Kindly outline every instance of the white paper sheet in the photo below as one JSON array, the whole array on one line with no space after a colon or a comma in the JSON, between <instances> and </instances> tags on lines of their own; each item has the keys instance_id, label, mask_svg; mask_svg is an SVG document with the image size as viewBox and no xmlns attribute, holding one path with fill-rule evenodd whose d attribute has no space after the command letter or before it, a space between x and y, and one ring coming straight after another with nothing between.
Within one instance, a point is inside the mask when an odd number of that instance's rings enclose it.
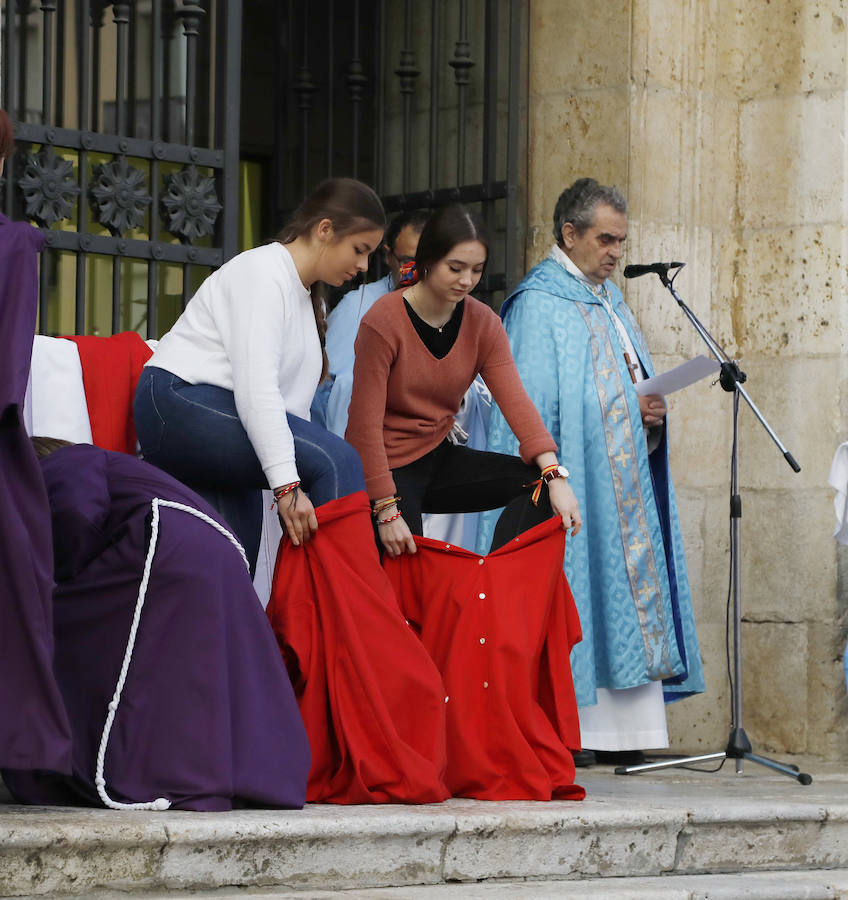
<instances>
[{"instance_id":1,"label":"white paper sheet","mask_svg":"<svg viewBox=\"0 0 848 900\"><path fill-rule=\"evenodd\" d=\"M717 375L720 369L719 363L714 359L699 355L692 359L664 373L639 382L634 385L637 394L642 395L657 394L663 396L674 392L710 375Z\"/></svg>"}]
</instances>

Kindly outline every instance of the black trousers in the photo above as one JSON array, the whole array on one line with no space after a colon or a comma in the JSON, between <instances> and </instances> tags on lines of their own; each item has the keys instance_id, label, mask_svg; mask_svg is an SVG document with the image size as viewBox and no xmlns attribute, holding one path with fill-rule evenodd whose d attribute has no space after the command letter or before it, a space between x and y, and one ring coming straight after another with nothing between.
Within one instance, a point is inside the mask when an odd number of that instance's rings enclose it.
<instances>
[{"instance_id":1,"label":"black trousers","mask_svg":"<svg viewBox=\"0 0 848 900\"><path fill-rule=\"evenodd\" d=\"M433 450L413 462L392 471L403 517L413 534L422 535L422 513L452 513L473 512L506 507L495 528L491 549L496 549L521 532L552 516L546 488L542 490L538 507L531 502L532 488L525 486L539 478L540 473L537 466L525 464L519 457L458 446L446 440Z\"/></svg>"}]
</instances>

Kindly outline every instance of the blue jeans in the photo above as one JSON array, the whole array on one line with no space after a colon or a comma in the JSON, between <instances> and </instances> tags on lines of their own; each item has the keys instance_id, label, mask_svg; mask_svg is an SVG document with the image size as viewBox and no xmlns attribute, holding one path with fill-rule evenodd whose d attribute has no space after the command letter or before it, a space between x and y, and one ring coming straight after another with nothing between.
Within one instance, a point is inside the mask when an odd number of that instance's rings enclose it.
<instances>
[{"instance_id":1,"label":"blue jeans","mask_svg":"<svg viewBox=\"0 0 848 900\"><path fill-rule=\"evenodd\" d=\"M207 384L192 385L165 370L150 366L144 368L137 387L134 404L135 424L144 459L192 487L222 514L241 542L253 567L258 552L262 522L261 490L270 487L248 436L237 414L233 392ZM321 427L288 413L287 422L294 438L295 460L302 486L315 506L363 489L364 483L361 462L355 450L340 438Z\"/></svg>"},{"instance_id":2,"label":"blue jeans","mask_svg":"<svg viewBox=\"0 0 848 900\"><path fill-rule=\"evenodd\" d=\"M310 421L327 429L327 413L328 401L334 380L333 376L328 376L324 381L320 383L314 395L310 410Z\"/></svg>"}]
</instances>

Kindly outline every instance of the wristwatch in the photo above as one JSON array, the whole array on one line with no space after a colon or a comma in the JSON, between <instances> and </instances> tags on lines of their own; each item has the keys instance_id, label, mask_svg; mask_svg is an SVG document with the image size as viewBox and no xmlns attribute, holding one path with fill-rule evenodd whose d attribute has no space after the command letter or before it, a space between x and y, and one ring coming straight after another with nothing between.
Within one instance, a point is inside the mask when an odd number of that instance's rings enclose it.
<instances>
[{"instance_id":1,"label":"wristwatch","mask_svg":"<svg viewBox=\"0 0 848 900\"><path fill-rule=\"evenodd\" d=\"M570 473L563 465L557 465L557 467L545 473L542 477L546 484L557 478L568 478Z\"/></svg>"}]
</instances>

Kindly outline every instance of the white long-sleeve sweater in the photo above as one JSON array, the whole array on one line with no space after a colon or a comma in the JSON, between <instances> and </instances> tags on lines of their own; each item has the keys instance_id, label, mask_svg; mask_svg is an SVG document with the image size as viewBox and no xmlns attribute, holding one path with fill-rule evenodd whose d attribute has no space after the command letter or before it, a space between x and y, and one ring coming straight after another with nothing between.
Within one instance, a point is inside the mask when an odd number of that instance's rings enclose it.
<instances>
[{"instance_id":1,"label":"white long-sleeve sweater","mask_svg":"<svg viewBox=\"0 0 848 900\"><path fill-rule=\"evenodd\" d=\"M309 292L302 283L288 249L276 242L238 254L205 280L171 330L162 338L147 365L158 366L193 384L210 384L234 391L237 412L272 488L298 480L292 436L286 420L286 411L308 420L310 405L320 377L323 360Z\"/></svg>"}]
</instances>

